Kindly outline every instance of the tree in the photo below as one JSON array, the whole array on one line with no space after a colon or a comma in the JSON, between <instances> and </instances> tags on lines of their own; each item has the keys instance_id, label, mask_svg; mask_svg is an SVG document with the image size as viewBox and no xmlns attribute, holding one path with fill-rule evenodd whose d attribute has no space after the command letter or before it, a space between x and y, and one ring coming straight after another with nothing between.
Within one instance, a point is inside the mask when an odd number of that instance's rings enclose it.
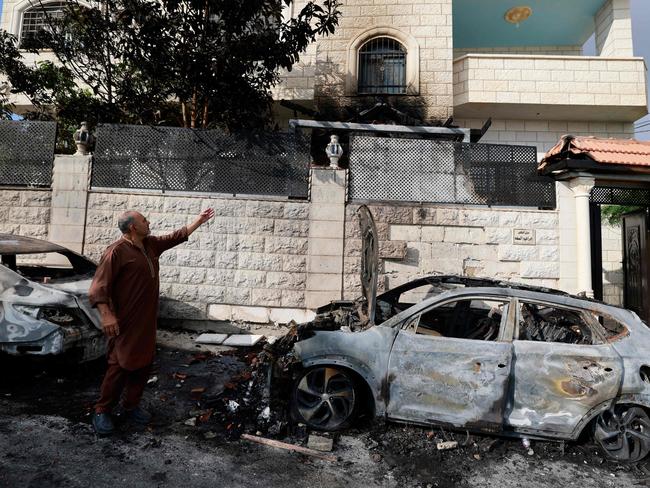
<instances>
[{"instance_id":1,"label":"tree","mask_svg":"<svg viewBox=\"0 0 650 488\"><path fill-rule=\"evenodd\" d=\"M333 33L339 18L338 0L309 1L291 18L283 19L283 8L292 8L293 0L114 0L91 1L90 8L75 1L66 7L62 18L47 17L48 28L33 39L32 52L37 46L52 49L59 63L43 62L34 67L27 66L21 58L15 37L2 33L0 49L0 74L6 75L14 93L22 93L32 100L35 110L33 117L53 112L57 117L79 111L74 105L83 102L87 113L83 118L92 121L176 125L195 128L222 125L232 129L259 127L267 123L270 115L271 89L278 82L281 68L290 70L310 43L319 36Z\"/></svg>"}]
</instances>

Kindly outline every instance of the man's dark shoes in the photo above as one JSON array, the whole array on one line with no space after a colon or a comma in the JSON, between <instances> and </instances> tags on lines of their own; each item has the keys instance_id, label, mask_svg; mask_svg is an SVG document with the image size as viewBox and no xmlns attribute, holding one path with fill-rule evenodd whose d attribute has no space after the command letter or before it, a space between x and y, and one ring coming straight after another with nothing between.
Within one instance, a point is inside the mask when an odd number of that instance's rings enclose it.
<instances>
[{"instance_id":1,"label":"man's dark shoes","mask_svg":"<svg viewBox=\"0 0 650 488\"><path fill-rule=\"evenodd\" d=\"M152 415L144 409L139 406L131 410L126 410L125 412L127 419L137 424L141 425L145 425L149 424L152 418Z\"/></svg>"},{"instance_id":2,"label":"man's dark shoes","mask_svg":"<svg viewBox=\"0 0 650 488\"><path fill-rule=\"evenodd\" d=\"M94 413L92 420L92 424L96 433L99 435L109 435L113 433L114 429L114 425L110 414L106 413Z\"/></svg>"}]
</instances>

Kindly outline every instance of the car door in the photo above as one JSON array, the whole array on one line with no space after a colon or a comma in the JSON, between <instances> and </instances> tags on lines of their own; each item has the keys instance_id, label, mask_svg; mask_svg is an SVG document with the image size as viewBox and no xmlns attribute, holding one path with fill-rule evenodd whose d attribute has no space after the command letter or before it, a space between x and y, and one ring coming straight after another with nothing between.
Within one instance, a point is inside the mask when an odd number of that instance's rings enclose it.
<instances>
[{"instance_id":1,"label":"car door","mask_svg":"<svg viewBox=\"0 0 650 488\"><path fill-rule=\"evenodd\" d=\"M505 424L520 432L542 431L561 436L570 436L580 422L591 409L615 397L621 382L623 366L620 356L598 333L597 316L589 310L526 299L518 299L515 304L517 311L514 332L514 345L512 390L513 396L510 409L506 414Z\"/></svg>"},{"instance_id":2,"label":"car door","mask_svg":"<svg viewBox=\"0 0 650 488\"><path fill-rule=\"evenodd\" d=\"M497 431L501 429L510 373L512 346L511 342L503 340L513 319L509 299L477 296L452 299L436 305L430 309L408 318L397 335L390 355L387 379L388 389L387 414L390 418L407 421L450 424L457 427L476 427L486 430ZM467 324L478 321L483 312L483 324L492 328L488 336L479 337ZM498 318L488 310L472 306L477 302L499 304Z\"/></svg>"}]
</instances>

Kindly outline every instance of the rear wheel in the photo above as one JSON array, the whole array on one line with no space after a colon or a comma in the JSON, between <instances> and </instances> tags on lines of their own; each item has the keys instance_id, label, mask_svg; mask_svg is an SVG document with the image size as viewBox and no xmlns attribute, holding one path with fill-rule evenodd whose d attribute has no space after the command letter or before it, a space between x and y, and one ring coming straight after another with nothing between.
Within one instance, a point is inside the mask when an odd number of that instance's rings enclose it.
<instances>
[{"instance_id":1,"label":"rear wheel","mask_svg":"<svg viewBox=\"0 0 650 488\"><path fill-rule=\"evenodd\" d=\"M344 369L330 366L319 366L304 371L294 385L292 402L294 413L298 420L313 428L321 430L338 430L349 426L356 416L359 398L357 385L354 378L350 372Z\"/></svg>"},{"instance_id":2,"label":"rear wheel","mask_svg":"<svg viewBox=\"0 0 650 488\"><path fill-rule=\"evenodd\" d=\"M632 405L616 405L614 409L603 412L597 417L594 428L594 439L611 458L624 462L637 462L644 458L650 451L650 418L643 408Z\"/></svg>"}]
</instances>

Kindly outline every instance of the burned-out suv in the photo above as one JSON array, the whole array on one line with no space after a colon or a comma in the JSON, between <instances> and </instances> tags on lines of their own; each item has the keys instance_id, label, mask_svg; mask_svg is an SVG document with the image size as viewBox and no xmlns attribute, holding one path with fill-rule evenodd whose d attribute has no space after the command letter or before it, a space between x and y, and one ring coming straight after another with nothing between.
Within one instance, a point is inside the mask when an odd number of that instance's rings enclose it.
<instances>
[{"instance_id":1,"label":"burned-out suv","mask_svg":"<svg viewBox=\"0 0 650 488\"><path fill-rule=\"evenodd\" d=\"M565 439L576 439L586 430L613 459L637 462L650 452L650 331L634 312L553 290L488 280L450 276L426 276L376 296L377 244L373 218L364 206L359 211L364 243L362 259L363 298L355 302L339 302L320 309L315 321L303 327L292 352L298 365L293 388L292 407L297 418L314 428L333 430L347 426L365 408L386 419L519 436Z\"/></svg>"},{"instance_id":2,"label":"burned-out suv","mask_svg":"<svg viewBox=\"0 0 650 488\"><path fill-rule=\"evenodd\" d=\"M0 234L0 353L16 356L37 356L50 357L63 355L78 361L86 361L98 358L105 353L106 345L97 311L90 306L87 295L96 266L92 261L77 253L56 244L41 240L8 234Z\"/></svg>"}]
</instances>

